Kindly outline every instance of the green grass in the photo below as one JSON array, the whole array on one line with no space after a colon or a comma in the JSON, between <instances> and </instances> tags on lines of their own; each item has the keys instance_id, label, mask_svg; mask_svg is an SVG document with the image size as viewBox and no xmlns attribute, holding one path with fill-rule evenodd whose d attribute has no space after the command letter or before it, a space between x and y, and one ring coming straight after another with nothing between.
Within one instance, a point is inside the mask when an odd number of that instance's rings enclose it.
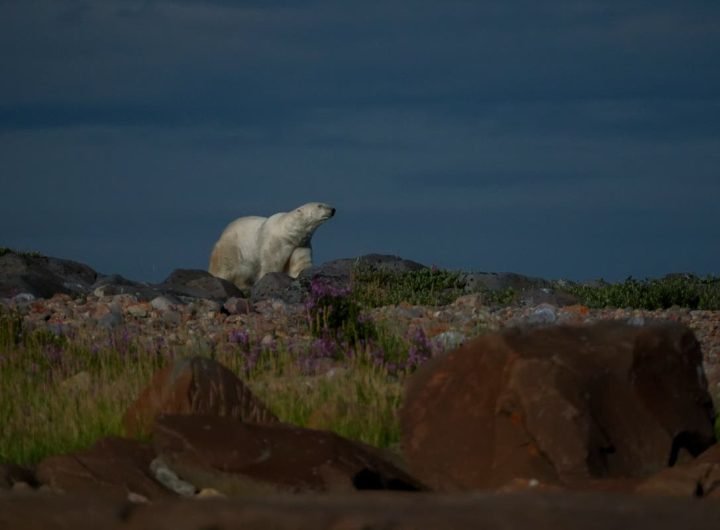
<instances>
[{"instance_id":1,"label":"green grass","mask_svg":"<svg viewBox=\"0 0 720 530\"><path fill-rule=\"evenodd\" d=\"M153 373L170 359L166 352L151 351L141 340L119 336L101 343L106 345L98 348L98 341L81 336L71 338L58 337L48 332L29 332L22 329L21 320L15 314L0 314L0 462L32 464L49 455L65 453L87 447L102 436L123 434L121 419L125 411L149 381ZM285 344L280 344L263 352L252 370L246 371L242 349L238 345L225 343L222 348L207 353L235 372L284 421L303 426L332 430L342 435L381 447L395 445L399 439L399 431L395 415L401 401L403 373L391 374L374 364L367 353L359 349L330 375L303 376ZM394 347L407 349L407 345L398 339Z\"/></svg>"}]
</instances>

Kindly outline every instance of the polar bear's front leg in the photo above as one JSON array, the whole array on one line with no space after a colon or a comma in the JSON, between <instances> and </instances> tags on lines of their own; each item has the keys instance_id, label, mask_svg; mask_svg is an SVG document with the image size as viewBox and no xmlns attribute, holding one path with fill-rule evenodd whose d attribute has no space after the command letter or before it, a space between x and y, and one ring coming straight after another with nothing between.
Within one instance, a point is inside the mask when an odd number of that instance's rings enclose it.
<instances>
[{"instance_id":1,"label":"polar bear's front leg","mask_svg":"<svg viewBox=\"0 0 720 530\"><path fill-rule=\"evenodd\" d=\"M301 271L312 266L312 252L311 247L297 247L292 253L284 269L284 272L293 278L297 278Z\"/></svg>"},{"instance_id":2,"label":"polar bear's front leg","mask_svg":"<svg viewBox=\"0 0 720 530\"><path fill-rule=\"evenodd\" d=\"M269 238L262 247L260 253L260 271L257 280L269 273L276 272L284 272L294 249L292 245L282 239L273 239Z\"/></svg>"}]
</instances>

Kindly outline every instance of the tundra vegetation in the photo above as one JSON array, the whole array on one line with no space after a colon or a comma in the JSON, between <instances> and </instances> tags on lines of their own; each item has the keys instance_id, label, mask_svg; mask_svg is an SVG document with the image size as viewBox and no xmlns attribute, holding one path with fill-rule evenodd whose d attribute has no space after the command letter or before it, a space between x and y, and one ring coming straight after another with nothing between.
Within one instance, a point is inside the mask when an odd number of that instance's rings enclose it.
<instances>
[{"instance_id":1,"label":"tundra vegetation","mask_svg":"<svg viewBox=\"0 0 720 530\"><path fill-rule=\"evenodd\" d=\"M290 340L263 344L252 329L235 329L224 338L226 347L207 353L235 372L284 421L300 425L320 426L376 446L391 447L398 443L399 430L396 418L405 378L433 354L431 341L418 329L408 336L399 336L363 317L363 309L401 303L438 306L450 303L464 291L460 273L431 269L402 273L391 273L369 269L355 269L351 289L341 289L321 280L313 280L306 303L308 333L313 339L297 345ZM121 416L156 370L179 354L163 343L150 345L122 329L111 331L101 343L81 334L57 334L47 330L27 330L18 312L0 310L0 461L32 464L46 456L71 451L90 445L101 436L122 434ZM660 309L678 306L694 309L720 310L720 279L678 275L656 280L627 280L621 283L590 286L563 283L561 287L575 295L587 306ZM485 294L488 305L506 305L517 299L520 294L508 289ZM314 375L318 366L329 361L341 366L332 377Z\"/></svg>"}]
</instances>

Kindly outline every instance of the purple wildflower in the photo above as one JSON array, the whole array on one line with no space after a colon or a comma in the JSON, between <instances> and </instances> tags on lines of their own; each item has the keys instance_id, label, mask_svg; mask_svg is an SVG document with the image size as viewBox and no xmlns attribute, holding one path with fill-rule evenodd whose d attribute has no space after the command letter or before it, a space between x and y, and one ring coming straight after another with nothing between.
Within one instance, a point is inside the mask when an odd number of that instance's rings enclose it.
<instances>
[{"instance_id":1,"label":"purple wildflower","mask_svg":"<svg viewBox=\"0 0 720 530\"><path fill-rule=\"evenodd\" d=\"M231 343L240 345L244 349L248 349L250 341L249 332L246 330L234 330L229 333L229 342Z\"/></svg>"},{"instance_id":2,"label":"purple wildflower","mask_svg":"<svg viewBox=\"0 0 720 530\"><path fill-rule=\"evenodd\" d=\"M410 342L410 346L408 351L407 368L412 369L416 368L423 363L432 357L432 344L421 327L416 327L415 329L409 338Z\"/></svg>"}]
</instances>

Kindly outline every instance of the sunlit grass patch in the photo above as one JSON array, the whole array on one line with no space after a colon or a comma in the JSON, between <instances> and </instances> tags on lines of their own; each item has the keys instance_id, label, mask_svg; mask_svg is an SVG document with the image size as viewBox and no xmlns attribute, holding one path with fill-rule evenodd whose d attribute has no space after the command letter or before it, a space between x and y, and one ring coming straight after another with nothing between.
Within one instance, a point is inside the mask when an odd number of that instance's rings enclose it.
<instances>
[{"instance_id":1,"label":"sunlit grass patch","mask_svg":"<svg viewBox=\"0 0 720 530\"><path fill-rule=\"evenodd\" d=\"M174 354L169 347L150 347L144 338L131 336L123 329L99 339L81 335L65 336L46 331L24 330L17 315L5 313L0 319L0 461L32 464L49 455L68 452L87 447L102 436L123 434L121 420L125 411L149 382L153 373L172 359ZM237 330L229 334L223 346L208 353L236 373L282 421L303 426L332 430L342 435L381 447L397 443L399 435L395 414L400 404L403 378L412 367L407 362L413 342L383 336L370 341L340 342L336 336L289 344L280 340L264 344L249 330ZM318 341L329 340L332 347Z\"/></svg>"}]
</instances>

